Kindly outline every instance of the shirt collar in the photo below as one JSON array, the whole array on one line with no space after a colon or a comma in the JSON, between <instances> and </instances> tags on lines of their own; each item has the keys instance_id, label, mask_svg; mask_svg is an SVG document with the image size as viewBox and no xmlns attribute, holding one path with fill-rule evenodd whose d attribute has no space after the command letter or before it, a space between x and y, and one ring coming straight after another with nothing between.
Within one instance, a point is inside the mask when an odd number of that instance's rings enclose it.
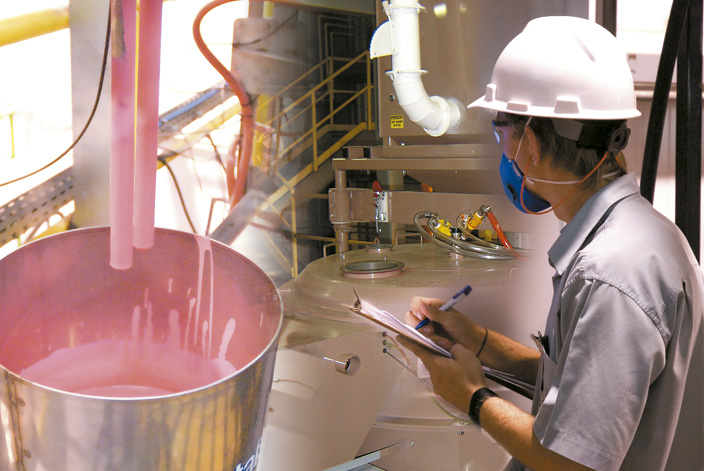
<instances>
[{"instance_id":1,"label":"shirt collar","mask_svg":"<svg viewBox=\"0 0 704 471\"><path fill-rule=\"evenodd\" d=\"M613 181L601 189L588 200L579 210L575 216L562 230L560 235L548 252L549 261L556 270L558 275L562 274L572 258L582 245L588 236L599 222L602 216L613 204L626 197L640 192L635 173L629 173Z\"/></svg>"}]
</instances>

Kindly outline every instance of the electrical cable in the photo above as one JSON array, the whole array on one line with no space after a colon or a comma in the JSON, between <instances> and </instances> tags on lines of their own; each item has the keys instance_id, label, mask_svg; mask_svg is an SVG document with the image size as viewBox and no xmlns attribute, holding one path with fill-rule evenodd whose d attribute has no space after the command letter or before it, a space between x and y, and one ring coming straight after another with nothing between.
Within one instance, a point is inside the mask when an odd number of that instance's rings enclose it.
<instances>
[{"instance_id":1,"label":"electrical cable","mask_svg":"<svg viewBox=\"0 0 704 471\"><path fill-rule=\"evenodd\" d=\"M218 6L239 0L213 0L202 8L197 14L193 23L192 32L196 45L205 58L221 75L239 100L241 105L240 138L238 142L238 149L233 149L232 153L235 157L236 167L228 167L227 177L231 206L232 208L241 200L244 195L254 144L254 136L255 126L252 99L238 79L233 73L219 61L205 43L200 30L202 21L206 14ZM271 0L277 2L282 2L285 0Z\"/></svg>"},{"instance_id":2,"label":"electrical cable","mask_svg":"<svg viewBox=\"0 0 704 471\"><path fill-rule=\"evenodd\" d=\"M227 67L222 64L204 42L200 29L202 21L206 14L220 5L239 0L214 0L204 6L197 14L193 23L192 32L196 45L206 59L222 76L240 101L241 109L240 133L241 137L239 157L237 161L237 170L228 167L228 191L230 195L232 208L240 201L244 194L253 145L254 131L254 116L251 98L241 84Z\"/></svg>"},{"instance_id":3,"label":"electrical cable","mask_svg":"<svg viewBox=\"0 0 704 471\"><path fill-rule=\"evenodd\" d=\"M158 159L162 164L166 168L170 174L174 183L181 205L190 227L193 233L197 235L197 231L191 219L187 208L185 202L180 186L178 183L177 179L166 158L158 157Z\"/></svg>"},{"instance_id":4,"label":"electrical cable","mask_svg":"<svg viewBox=\"0 0 704 471\"><path fill-rule=\"evenodd\" d=\"M649 116L641 174L640 190L643 197L653 202L662 137L662 133L668 106L668 97L670 92L679 45L690 0L674 0L672 4L657 71L653 94L651 110Z\"/></svg>"},{"instance_id":5,"label":"electrical cable","mask_svg":"<svg viewBox=\"0 0 704 471\"><path fill-rule=\"evenodd\" d=\"M104 50L97 93L91 112L82 130L69 147L57 157L47 164L40 168L26 175L4 182L0 183L0 187L8 185L22 180L37 174L55 164L69 153L82 138L92 121L97 110L101 95L105 76L109 47L111 27L111 20L110 9L108 9L108 17Z\"/></svg>"},{"instance_id":6,"label":"electrical cable","mask_svg":"<svg viewBox=\"0 0 704 471\"><path fill-rule=\"evenodd\" d=\"M204 190L202 182L196 168L196 159L191 155L187 155L182 152L176 152L175 151L162 155L157 158L169 172L174 183L179 197L182 208L191 228L194 233L198 233L190 217L176 176L172 169L168 163L171 159L181 156L192 161L194 167L193 169L196 176L201 193L207 197L209 197ZM210 197L211 201L207 225L205 235L209 235L209 230L213 212L213 206L216 201L221 201L226 202L226 199L216 198ZM210 140L214 147L218 163L224 170L224 165L212 139L209 133L206 137Z\"/></svg>"},{"instance_id":7,"label":"electrical cable","mask_svg":"<svg viewBox=\"0 0 704 471\"><path fill-rule=\"evenodd\" d=\"M201 193L207 197L208 196L204 188L202 179L198 170L197 160L193 152L190 153L193 154L189 157L193 167L193 171L195 176ZM214 142L210 136L210 133L206 137L208 138L213 146L216 157L216 162L222 163L220 157L219 152Z\"/></svg>"},{"instance_id":8,"label":"electrical cable","mask_svg":"<svg viewBox=\"0 0 704 471\"><path fill-rule=\"evenodd\" d=\"M205 230L205 234L204 234L206 237L210 235L210 228L212 220L213 212L214 210L215 200L211 198L207 221Z\"/></svg>"},{"instance_id":9,"label":"electrical cable","mask_svg":"<svg viewBox=\"0 0 704 471\"><path fill-rule=\"evenodd\" d=\"M223 161L219 151L216 144L213 139L210 133L209 132L206 136L210 143L213 148L215 155L217 161L223 170L224 172L225 170L225 165Z\"/></svg>"}]
</instances>

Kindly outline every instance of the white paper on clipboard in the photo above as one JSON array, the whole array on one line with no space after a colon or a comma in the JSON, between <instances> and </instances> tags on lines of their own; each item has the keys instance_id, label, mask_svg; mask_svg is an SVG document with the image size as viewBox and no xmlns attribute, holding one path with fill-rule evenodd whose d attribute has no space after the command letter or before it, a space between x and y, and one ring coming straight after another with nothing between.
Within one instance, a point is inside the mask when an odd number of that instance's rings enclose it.
<instances>
[{"instance_id":1,"label":"white paper on clipboard","mask_svg":"<svg viewBox=\"0 0 704 471\"><path fill-rule=\"evenodd\" d=\"M399 320L389 313L378 308L369 302L362 299L355 293L357 299L354 305L350 309L354 312L359 314L391 330L396 333L425 347L436 353L452 358L451 353L417 331L406 323Z\"/></svg>"},{"instance_id":2,"label":"white paper on clipboard","mask_svg":"<svg viewBox=\"0 0 704 471\"><path fill-rule=\"evenodd\" d=\"M380 325L417 343L437 353L445 356L449 358L453 358L451 353L417 331L412 327L396 318L387 312L380 309L369 302L361 299L355 291L356 299L354 305L350 307L352 311L369 319ZM516 379L513 375L489 368L484 366L483 369L486 377L528 398L532 398L534 393L534 386ZM422 369L419 367L419 377L427 376L427 369L424 376Z\"/></svg>"}]
</instances>

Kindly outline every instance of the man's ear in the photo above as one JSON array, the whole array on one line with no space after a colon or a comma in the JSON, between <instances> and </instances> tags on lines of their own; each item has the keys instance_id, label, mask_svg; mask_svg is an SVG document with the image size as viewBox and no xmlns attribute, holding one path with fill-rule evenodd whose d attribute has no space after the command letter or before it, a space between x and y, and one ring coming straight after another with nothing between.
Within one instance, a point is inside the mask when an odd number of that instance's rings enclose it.
<instances>
[{"instance_id":1,"label":"man's ear","mask_svg":"<svg viewBox=\"0 0 704 471\"><path fill-rule=\"evenodd\" d=\"M531 159L531 163L534 165L538 165L543 157L541 151L537 136L534 131L529 125L524 128L524 134L527 139L528 143L528 149L530 153Z\"/></svg>"}]
</instances>

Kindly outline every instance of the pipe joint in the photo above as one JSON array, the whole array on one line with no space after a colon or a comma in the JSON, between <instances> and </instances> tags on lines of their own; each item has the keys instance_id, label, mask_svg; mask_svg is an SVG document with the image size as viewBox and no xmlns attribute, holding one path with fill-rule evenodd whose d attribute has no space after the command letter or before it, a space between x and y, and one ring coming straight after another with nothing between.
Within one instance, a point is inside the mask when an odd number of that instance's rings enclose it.
<instances>
[{"instance_id":1,"label":"pipe joint","mask_svg":"<svg viewBox=\"0 0 704 471\"><path fill-rule=\"evenodd\" d=\"M451 128L455 127L459 124L460 118L460 109L455 103L439 96L431 96L430 99L440 110L438 124L431 128L423 128L430 136L437 137L443 135Z\"/></svg>"}]
</instances>

